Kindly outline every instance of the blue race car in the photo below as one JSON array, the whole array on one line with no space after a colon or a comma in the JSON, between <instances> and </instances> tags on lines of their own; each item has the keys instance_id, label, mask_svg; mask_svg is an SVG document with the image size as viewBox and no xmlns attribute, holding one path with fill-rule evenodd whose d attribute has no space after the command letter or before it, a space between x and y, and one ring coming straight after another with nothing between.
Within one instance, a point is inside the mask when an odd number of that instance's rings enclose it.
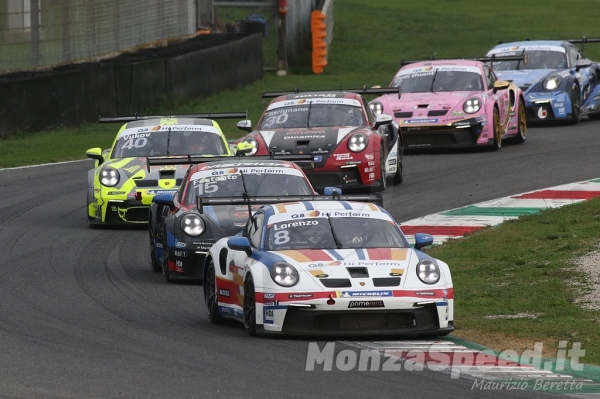
<instances>
[{"instance_id":1,"label":"blue race car","mask_svg":"<svg viewBox=\"0 0 600 399\"><path fill-rule=\"evenodd\" d=\"M521 88L525 96L527 122L553 121L569 121L573 124L579 123L581 117L586 115L591 119L600 119L600 64L589 60L573 43L588 43L600 42L600 39L584 38L576 40L545 40L512 42L498 44L487 53L487 57L492 57L498 60L491 61L491 66L499 79L510 81ZM525 55L525 61L502 60L502 57L511 57Z\"/></svg>"}]
</instances>

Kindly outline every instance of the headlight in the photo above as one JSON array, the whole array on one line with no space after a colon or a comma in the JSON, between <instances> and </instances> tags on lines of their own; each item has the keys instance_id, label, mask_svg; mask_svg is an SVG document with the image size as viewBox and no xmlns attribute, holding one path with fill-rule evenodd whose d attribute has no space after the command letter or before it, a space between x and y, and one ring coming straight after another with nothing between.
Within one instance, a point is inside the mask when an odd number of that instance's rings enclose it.
<instances>
[{"instance_id":1,"label":"headlight","mask_svg":"<svg viewBox=\"0 0 600 399\"><path fill-rule=\"evenodd\" d=\"M557 75L551 75L544 80L543 85L544 89L552 91L552 90L556 90L560 85L561 81L561 77Z\"/></svg>"},{"instance_id":2,"label":"headlight","mask_svg":"<svg viewBox=\"0 0 600 399\"><path fill-rule=\"evenodd\" d=\"M205 224L199 216L195 214L186 214L181 220L181 227L185 234L189 236L195 237L199 236L203 234L205 230Z\"/></svg>"},{"instance_id":3,"label":"headlight","mask_svg":"<svg viewBox=\"0 0 600 399\"><path fill-rule=\"evenodd\" d=\"M482 106L482 102L480 98L478 97L474 97L472 98L468 98L463 105L463 109L465 113L470 114L478 112L481 108Z\"/></svg>"},{"instance_id":4,"label":"headlight","mask_svg":"<svg viewBox=\"0 0 600 399\"><path fill-rule=\"evenodd\" d=\"M298 271L291 265L287 263L283 262L276 262L271 266L270 271L270 275L273 281L277 284L284 287L290 287L296 285L299 279Z\"/></svg>"},{"instance_id":5,"label":"headlight","mask_svg":"<svg viewBox=\"0 0 600 399\"><path fill-rule=\"evenodd\" d=\"M363 151L366 147L368 143L368 139L367 136L361 133L358 133L354 135L348 140L348 149L353 152L358 152Z\"/></svg>"},{"instance_id":6,"label":"headlight","mask_svg":"<svg viewBox=\"0 0 600 399\"><path fill-rule=\"evenodd\" d=\"M439 267L434 260L430 259L421 259L418 263L416 268L417 276L423 283L428 284L434 284L438 282L440 278L440 271Z\"/></svg>"},{"instance_id":7,"label":"headlight","mask_svg":"<svg viewBox=\"0 0 600 399\"><path fill-rule=\"evenodd\" d=\"M119 173L116 169L109 167L102 169L100 173L100 181L102 185L109 187L113 187L119 183L120 177Z\"/></svg>"},{"instance_id":8,"label":"headlight","mask_svg":"<svg viewBox=\"0 0 600 399\"><path fill-rule=\"evenodd\" d=\"M383 113L383 105L380 103L375 101L369 104L370 109L372 110L375 115L378 115Z\"/></svg>"},{"instance_id":9,"label":"headlight","mask_svg":"<svg viewBox=\"0 0 600 399\"><path fill-rule=\"evenodd\" d=\"M255 154L258 150L259 146L257 140L253 138L247 138L249 139L245 139L242 141L249 144L252 146L252 150L251 150L245 155L251 156Z\"/></svg>"}]
</instances>

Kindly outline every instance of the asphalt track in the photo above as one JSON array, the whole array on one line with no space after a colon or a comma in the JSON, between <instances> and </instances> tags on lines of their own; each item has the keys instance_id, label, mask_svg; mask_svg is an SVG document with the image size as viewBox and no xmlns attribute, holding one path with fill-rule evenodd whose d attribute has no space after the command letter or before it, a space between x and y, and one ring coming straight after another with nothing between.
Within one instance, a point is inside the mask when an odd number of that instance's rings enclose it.
<instances>
[{"instance_id":1,"label":"asphalt track","mask_svg":"<svg viewBox=\"0 0 600 399\"><path fill-rule=\"evenodd\" d=\"M309 345L314 339L302 340L250 338L238 324L211 326L204 309L200 286L167 284L149 268L147 231L141 230L89 229L85 218L86 174L93 161L85 161L0 171L0 256L3 277L0 283L0 398L219 398L357 398L372 397L457 398L550 397L541 391L473 390L473 381L465 378L453 379L447 374L430 371L342 371L337 367L325 372L318 364L314 371L305 371ZM456 152L405 156L405 181L401 186L389 188L384 194L387 209L401 222L429 214L523 192L600 177L600 123L585 119L577 126L533 127L524 145L506 145L498 152ZM342 340L334 343L336 354L347 348Z\"/></svg>"}]
</instances>

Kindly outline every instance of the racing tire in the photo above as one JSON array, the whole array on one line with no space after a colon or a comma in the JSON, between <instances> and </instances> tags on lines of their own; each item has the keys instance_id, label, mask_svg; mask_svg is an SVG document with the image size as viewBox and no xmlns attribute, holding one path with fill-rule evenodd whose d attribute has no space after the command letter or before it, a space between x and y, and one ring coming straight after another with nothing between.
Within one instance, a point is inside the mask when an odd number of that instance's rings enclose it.
<instances>
[{"instance_id":1,"label":"racing tire","mask_svg":"<svg viewBox=\"0 0 600 399\"><path fill-rule=\"evenodd\" d=\"M394 185L398 185L402 183L403 181L403 171L402 158L401 156L402 152L402 148L399 147L397 153L397 159L396 164L397 162L397 168L396 172L393 177L393 183Z\"/></svg>"},{"instance_id":2,"label":"racing tire","mask_svg":"<svg viewBox=\"0 0 600 399\"><path fill-rule=\"evenodd\" d=\"M525 107L524 107L522 102L520 102L518 112L517 110L518 118L517 122L518 126L518 131L516 136L514 139L514 143L520 144L526 142L527 132L527 127Z\"/></svg>"},{"instance_id":3,"label":"racing tire","mask_svg":"<svg viewBox=\"0 0 600 399\"><path fill-rule=\"evenodd\" d=\"M247 332L250 336L256 336L257 332L256 319L256 310L255 291L255 287L253 281L252 275L250 273L244 285L243 311L244 325Z\"/></svg>"},{"instance_id":4,"label":"racing tire","mask_svg":"<svg viewBox=\"0 0 600 399\"><path fill-rule=\"evenodd\" d=\"M165 241L166 236L167 238L166 230L163 234L163 255L161 258L161 269L163 276L163 277L166 282L171 282L172 280L169 273L168 266L168 261L169 257L168 252L168 247L166 242Z\"/></svg>"},{"instance_id":5,"label":"racing tire","mask_svg":"<svg viewBox=\"0 0 600 399\"><path fill-rule=\"evenodd\" d=\"M152 227L150 227L149 230L149 239L150 249L151 265L151 269L155 272L161 272L162 270L162 265L156 260L155 243L155 239Z\"/></svg>"},{"instance_id":6,"label":"racing tire","mask_svg":"<svg viewBox=\"0 0 600 399\"><path fill-rule=\"evenodd\" d=\"M579 89L577 84L573 82L571 90L571 121L570 121L572 125L579 123L581 116L581 97L579 94Z\"/></svg>"},{"instance_id":7,"label":"racing tire","mask_svg":"<svg viewBox=\"0 0 600 399\"><path fill-rule=\"evenodd\" d=\"M204 283L204 290L205 300L207 308L209 319L213 324L221 324L225 319L219 314L217 297L216 278L215 268L212 258L206 272Z\"/></svg>"},{"instance_id":8,"label":"racing tire","mask_svg":"<svg viewBox=\"0 0 600 399\"><path fill-rule=\"evenodd\" d=\"M386 159L384 156L384 149L382 145L380 148L380 178L378 183L378 187L377 191L384 191L387 187L386 165Z\"/></svg>"},{"instance_id":9,"label":"racing tire","mask_svg":"<svg viewBox=\"0 0 600 399\"><path fill-rule=\"evenodd\" d=\"M499 112L497 108L494 108L493 117L493 142L491 150L496 151L500 149L502 144L502 138L500 124Z\"/></svg>"}]
</instances>

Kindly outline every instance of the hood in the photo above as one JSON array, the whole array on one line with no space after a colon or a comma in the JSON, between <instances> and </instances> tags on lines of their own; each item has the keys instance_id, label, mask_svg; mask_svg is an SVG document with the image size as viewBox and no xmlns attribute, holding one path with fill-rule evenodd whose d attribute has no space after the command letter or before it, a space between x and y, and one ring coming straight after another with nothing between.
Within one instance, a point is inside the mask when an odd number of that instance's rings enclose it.
<instances>
[{"instance_id":1,"label":"hood","mask_svg":"<svg viewBox=\"0 0 600 399\"><path fill-rule=\"evenodd\" d=\"M258 131L268 148L276 154L327 154L333 152L339 143L350 133L365 130L360 127L345 127L307 128L279 129Z\"/></svg>"},{"instance_id":2,"label":"hood","mask_svg":"<svg viewBox=\"0 0 600 399\"><path fill-rule=\"evenodd\" d=\"M407 271L413 251L409 248L371 248L369 249L334 249L312 250L294 250L272 251L288 262L309 274L315 281L319 282L323 279L331 278L336 279L357 279L365 283L364 288L375 288L373 279L386 279L392 277L402 277ZM358 282L351 285L356 288L361 287Z\"/></svg>"},{"instance_id":3,"label":"hood","mask_svg":"<svg viewBox=\"0 0 600 399\"><path fill-rule=\"evenodd\" d=\"M522 70L500 71L496 72L498 79L503 80L510 81L519 87L535 85L538 81L543 80L547 76L552 73L558 71L551 69L532 69L530 70Z\"/></svg>"}]
</instances>

